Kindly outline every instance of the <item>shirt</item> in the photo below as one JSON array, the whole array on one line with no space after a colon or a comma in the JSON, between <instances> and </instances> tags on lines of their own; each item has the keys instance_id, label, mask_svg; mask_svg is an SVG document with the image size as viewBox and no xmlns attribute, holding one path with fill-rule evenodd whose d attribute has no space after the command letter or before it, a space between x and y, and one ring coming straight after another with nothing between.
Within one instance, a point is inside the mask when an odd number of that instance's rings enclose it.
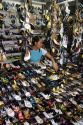
<instances>
[{"instance_id":1,"label":"shirt","mask_svg":"<svg viewBox=\"0 0 83 125\"><path fill-rule=\"evenodd\" d=\"M30 61L36 63L40 62L42 56L45 55L46 55L47 51L45 49L41 48L40 50L31 50L30 53Z\"/></svg>"}]
</instances>

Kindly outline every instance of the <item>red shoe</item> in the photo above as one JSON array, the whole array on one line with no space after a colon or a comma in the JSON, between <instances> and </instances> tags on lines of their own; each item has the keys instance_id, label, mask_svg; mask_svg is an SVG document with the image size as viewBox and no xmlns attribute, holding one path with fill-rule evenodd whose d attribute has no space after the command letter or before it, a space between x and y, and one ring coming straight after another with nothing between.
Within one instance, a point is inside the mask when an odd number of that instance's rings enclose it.
<instances>
[{"instance_id":1,"label":"red shoe","mask_svg":"<svg viewBox=\"0 0 83 125\"><path fill-rule=\"evenodd\" d=\"M19 111L18 114L18 118L21 123L22 121L23 123L24 119L23 115L21 111Z\"/></svg>"}]
</instances>

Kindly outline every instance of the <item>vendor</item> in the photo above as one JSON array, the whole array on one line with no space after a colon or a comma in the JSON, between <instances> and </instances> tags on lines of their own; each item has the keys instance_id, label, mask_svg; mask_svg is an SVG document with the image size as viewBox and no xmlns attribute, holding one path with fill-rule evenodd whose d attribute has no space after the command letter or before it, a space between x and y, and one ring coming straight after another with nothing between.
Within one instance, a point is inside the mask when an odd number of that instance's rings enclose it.
<instances>
[{"instance_id":1,"label":"vendor","mask_svg":"<svg viewBox=\"0 0 83 125\"><path fill-rule=\"evenodd\" d=\"M30 57L30 62L34 62L34 63L37 63L40 62L42 56L45 56L48 58L52 61L53 67L57 71L58 70L58 66L53 57L47 52L48 51L42 48L43 47L43 40L37 36L36 36L32 39L32 50L31 49L29 54L29 51L26 51L24 59L26 62L29 58ZM29 55L30 54L30 55Z\"/></svg>"}]
</instances>

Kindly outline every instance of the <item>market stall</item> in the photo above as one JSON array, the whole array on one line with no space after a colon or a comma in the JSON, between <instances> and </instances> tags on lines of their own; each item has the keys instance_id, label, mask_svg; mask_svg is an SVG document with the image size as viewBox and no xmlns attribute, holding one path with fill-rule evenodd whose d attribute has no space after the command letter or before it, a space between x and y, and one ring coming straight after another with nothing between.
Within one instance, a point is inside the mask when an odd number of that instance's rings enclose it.
<instances>
[{"instance_id":1,"label":"market stall","mask_svg":"<svg viewBox=\"0 0 83 125\"><path fill-rule=\"evenodd\" d=\"M0 63L0 125L83 125L83 84L82 86L83 78L83 62L82 64L83 56L83 47L82 12L83 12L82 7L83 6L81 0L79 6L76 0L75 7L76 7L75 14L69 7L71 6L70 1L47 1L23 0L25 1L20 0L16 1L17 0L1 0L0 3ZM52 55L56 61L59 68L57 72L53 68L52 62L46 58L42 58L41 63L32 63L29 61L25 61L24 58L26 50L32 49L32 40L33 36L42 36L45 44L44 48L46 48Z\"/></svg>"}]
</instances>

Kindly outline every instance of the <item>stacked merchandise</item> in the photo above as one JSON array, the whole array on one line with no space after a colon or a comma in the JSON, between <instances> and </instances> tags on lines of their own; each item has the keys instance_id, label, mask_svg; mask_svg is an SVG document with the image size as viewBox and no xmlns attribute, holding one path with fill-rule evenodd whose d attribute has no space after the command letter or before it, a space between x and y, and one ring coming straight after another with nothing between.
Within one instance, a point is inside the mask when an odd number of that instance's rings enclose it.
<instances>
[{"instance_id":1,"label":"stacked merchandise","mask_svg":"<svg viewBox=\"0 0 83 125\"><path fill-rule=\"evenodd\" d=\"M12 60L16 60L20 59L21 53L21 46L19 44L19 40L7 40L5 41L1 41L1 46L4 50L6 54L7 58L9 62L12 62Z\"/></svg>"},{"instance_id":2,"label":"stacked merchandise","mask_svg":"<svg viewBox=\"0 0 83 125\"><path fill-rule=\"evenodd\" d=\"M22 42L23 36L21 35L23 35L21 31L22 26L24 25L22 23L24 18L25 21L25 17L23 9L24 7L23 2L19 1L16 2L12 0L11 2L8 0L9 1L4 0L2 1L0 1L1 2L0 5L0 22L1 20L0 27L0 48L3 49L3 53L4 51L7 57L8 57L8 61L11 62L13 61L11 60L18 60L20 58L22 45L23 45Z\"/></svg>"},{"instance_id":3,"label":"stacked merchandise","mask_svg":"<svg viewBox=\"0 0 83 125\"><path fill-rule=\"evenodd\" d=\"M81 125L83 124L83 118L82 120L83 110L83 95L82 91L83 87L81 81L82 83L82 81L78 72L77 71L77 66L75 65L70 65L72 64L67 65L66 70L63 70L61 67L58 73L57 73L52 69L51 64L50 62L46 60L45 63L36 65L28 63L26 64L27 63L14 62L14 65L21 67L19 68L5 69L1 71L0 72L0 125L41 125L76 125L77 123Z\"/></svg>"}]
</instances>

